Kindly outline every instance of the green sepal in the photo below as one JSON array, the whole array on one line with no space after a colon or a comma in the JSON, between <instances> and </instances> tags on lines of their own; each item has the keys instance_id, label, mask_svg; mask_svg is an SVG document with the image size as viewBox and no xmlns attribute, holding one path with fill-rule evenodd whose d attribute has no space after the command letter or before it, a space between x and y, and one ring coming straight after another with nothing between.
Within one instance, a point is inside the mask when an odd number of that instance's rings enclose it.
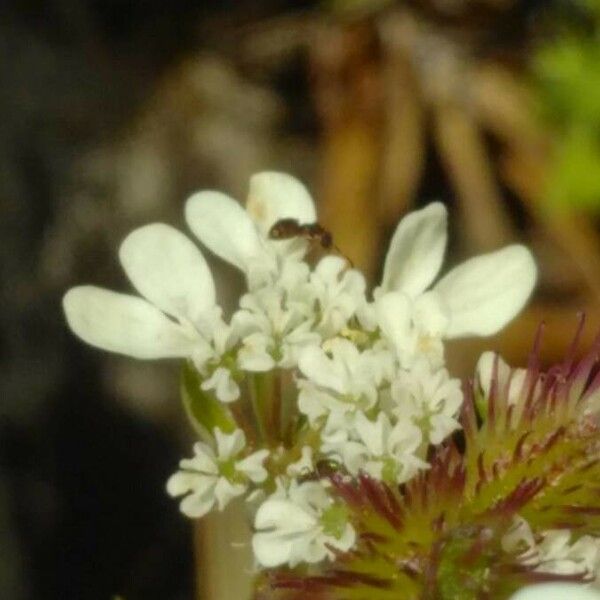
<instances>
[{"instance_id":1,"label":"green sepal","mask_svg":"<svg viewBox=\"0 0 600 600\"><path fill-rule=\"evenodd\" d=\"M210 393L205 392L201 387L202 377L198 372L189 362L185 362L182 368L180 390L183 405L189 420L196 431L205 439L207 435L212 437L213 430L217 427L224 433L232 433L237 427L227 407Z\"/></svg>"},{"instance_id":2,"label":"green sepal","mask_svg":"<svg viewBox=\"0 0 600 600\"><path fill-rule=\"evenodd\" d=\"M477 417L481 423L487 422L489 407L489 399L488 395L484 394L482 390L478 389L474 389L474 406Z\"/></svg>"}]
</instances>

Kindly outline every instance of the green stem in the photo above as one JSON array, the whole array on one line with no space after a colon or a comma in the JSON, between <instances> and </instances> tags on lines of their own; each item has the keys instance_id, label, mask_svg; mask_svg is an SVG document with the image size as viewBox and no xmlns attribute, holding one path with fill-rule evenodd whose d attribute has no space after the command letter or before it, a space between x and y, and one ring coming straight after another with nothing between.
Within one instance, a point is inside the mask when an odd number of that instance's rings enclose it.
<instances>
[{"instance_id":1,"label":"green stem","mask_svg":"<svg viewBox=\"0 0 600 600\"><path fill-rule=\"evenodd\" d=\"M282 437L282 431L281 427L282 419L282 375L281 370L277 369L272 375L271 392L270 421L271 431L276 442L280 442Z\"/></svg>"},{"instance_id":2,"label":"green stem","mask_svg":"<svg viewBox=\"0 0 600 600\"><path fill-rule=\"evenodd\" d=\"M264 373L257 373L248 376L249 381L250 395L251 402L257 429L262 442L268 445L270 437L265 421L265 418L267 406L268 386L267 384L268 374Z\"/></svg>"}]
</instances>

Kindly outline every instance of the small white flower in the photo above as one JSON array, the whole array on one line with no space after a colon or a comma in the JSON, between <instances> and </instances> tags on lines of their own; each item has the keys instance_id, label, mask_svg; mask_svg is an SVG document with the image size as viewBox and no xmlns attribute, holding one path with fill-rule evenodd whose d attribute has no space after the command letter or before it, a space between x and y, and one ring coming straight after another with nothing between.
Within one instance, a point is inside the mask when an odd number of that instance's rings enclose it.
<instances>
[{"instance_id":1,"label":"small white flower","mask_svg":"<svg viewBox=\"0 0 600 600\"><path fill-rule=\"evenodd\" d=\"M535 546L535 539L532 531L527 521L520 516L516 516L508 530L502 537L501 544L504 551L509 553L522 555L520 556L528 559L534 555L528 551Z\"/></svg>"},{"instance_id":2,"label":"small white flower","mask_svg":"<svg viewBox=\"0 0 600 600\"><path fill-rule=\"evenodd\" d=\"M506 552L519 553L521 562L526 565L534 566L535 570L541 573L549 573L561 575L582 575L596 577L600 574L600 538L587 535L578 538L575 542L571 542L572 532L568 530L550 530L543 532L540 538L536 539L527 521L518 516L509 530L502 540L502 545Z\"/></svg>"},{"instance_id":3,"label":"small white flower","mask_svg":"<svg viewBox=\"0 0 600 600\"><path fill-rule=\"evenodd\" d=\"M578 538L575 542L571 542L572 533L568 530L551 530L544 532L543 538L537 545L539 561L538 571L569 575L576 574L598 575L600 564L600 539L588 535Z\"/></svg>"},{"instance_id":4,"label":"small white flower","mask_svg":"<svg viewBox=\"0 0 600 600\"><path fill-rule=\"evenodd\" d=\"M426 354L438 366L441 362L441 340L475 335L482 336L492 335L504 327L522 309L532 290L536 279L536 267L529 250L519 245L512 245L497 251L468 260L449 272L427 292L441 268L447 241L447 211L441 203L434 203L421 210L408 214L399 224L393 237L386 257L381 287L376 291L374 308L380 328L395 346L402 364L409 366L415 354Z\"/></svg>"},{"instance_id":5,"label":"small white flower","mask_svg":"<svg viewBox=\"0 0 600 600\"><path fill-rule=\"evenodd\" d=\"M600 600L600 592L582 584L566 583L543 583L523 588L511 596L510 600Z\"/></svg>"},{"instance_id":6,"label":"small white flower","mask_svg":"<svg viewBox=\"0 0 600 600\"><path fill-rule=\"evenodd\" d=\"M316 328L326 339L339 334L349 321L366 302L365 294L366 284L364 277L360 272L354 269L348 269L347 261L337 256L327 256L319 262L310 278L310 283L317 300L320 318Z\"/></svg>"},{"instance_id":7,"label":"small white flower","mask_svg":"<svg viewBox=\"0 0 600 600\"><path fill-rule=\"evenodd\" d=\"M430 466L415 454L421 446L422 440L421 430L409 420L403 419L392 425L387 415L379 412L375 421L371 421L360 411L355 416L352 429L340 429L326 433L321 451L342 462L351 474L356 476L362 470L372 477L393 484L401 484L412 478L420 470Z\"/></svg>"},{"instance_id":8,"label":"small white flower","mask_svg":"<svg viewBox=\"0 0 600 600\"><path fill-rule=\"evenodd\" d=\"M286 497L282 497L280 493L270 497L259 508L256 514L254 526L257 531L253 536L252 545L256 559L263 567L270 568L285 564L293 567L302 562L315 563L335 557L331 547L343 552L347 551L354 545L356 538L355 530L348 521L346 511L343 505L334 503L322 484L317 482L305 482L301 484L292 481Z\"/></svg>"},{"instance_id":9,"label":"small white flower","mask_svg":"<svg viewBox=\"0 0 600 600\"><path fill-rule=\"evenodd\" d=\"M218 429L214 430L217 448L217 453L207 444L199 442L194 445L194 458L180 460L180 470L169 478L166 489L171 496L185 496L181 502L180 509L189 518L199 518L206 514L216 505L220 511L234 498L243 494L247 490L249 482L259 483L264 481L268 475L263 463L268 454L268 450L261 450L239 459L246 443L244 433L239 429L230 434L223 433Z\"/></svg>"},{"instance_id":10,"label":"small white flower","mask_svg":"<svg viewBox=\"0 0 600 600\"><path fill-rule=\"evenodd\" d=\"M311 346L305 349L300 356L298 365L301 373L307 378L298 382L300 390L298 402L299 409L313 423L320 417L333 411L343 413L369 409L377 402L377 390L382 372L382 365L378 364L379 354L370 349L361 353L352 342L343 338L333 338L326 343L326 349L316 346Z\"/></svg>"},{"instance_id":11,"label":"small white flower","mask_svg":"<svg viewBox=\"0 0 600 600\"><path fill-rule=\"evenodd\" d=\"M236 400L240 397L240 392L238 384L233 379L229 370L223 367L217 367L210 377L202 382L201 388L206 391L213 390L217 398L223 402L232 402Z\"/></svg>"},{"instance_id":12,"label":"small white flower","mask_svg":"<svg viewBox=\"0 0 600 600\"><path fill-rule=\"evenodd\" d=\"M298 261L303 257L306 245L304 240L298 239L276 241L268 239L268 234L273 224L282 219L291 218L302 224L316 222L316 214L313 200L303 184L289 175L275 172L261 172L250 178L250 186L245 210L231 197L217 191L200 191L187 200L185 212L188 225L202 243L216 255L244 272L251 291L277 279L283 263Z\"/></svg>"},{"instance_id":13,"label":"small white flower","mask_svg":"<svg viewBox=\"0 0 600 600\"><path fill-rule=\"evenodd\" d=\"M309 473L314 470L313 461L313 449L309 446L303 446L301 450L301 455L300 459L293 463L289 464L286 470L286 474L290 477L298 477L305 476Z\"/></svg>"},{"instance_id":14,"label":"small white flower","mask_svg":"<svg viewBox=\"0 0 600 600\"><path fill-rule=\"evenodd\" d=\"M391 396L393 403L392 412L399 418L409 419L419 427L426 439L432 444L439 444L449 435L460 427L457 418L463 398L460 380L451 378L445 369L433 370L428 362L420 359L411 370L399 371L391 386Z\"/></svg>"},{"instance_id":15,"label":"small white flower","mask_svg":"<svg viewBox=\"0 0 600 600\"><path fill-rule=\"evenodd\" d=\"M243 296L240 302L240 309L232 317L232 326L237 335L242 339L242 346L238 353L238 361L241 368L248 371L266 371L278 366L285 368L291 368L297 366L299 353L306 347L320 343L321 338L312 328L314 321L311 316L311 302L303 302L301 298L293 298L283 287L267 286Z\"/></svg>"},{"instance_id":16,"label":"small white flower","mask_svg":"<svg viewBox=\"0 0 600 600\"><path fill-rule=\"evenodd\" d=\"M230 329L222 320L220 308L216 306L214 283L209 269L200 251L186 236L168 225L157 223L139 228L130 233L121 244L119 255L121 263L128 277L143 298L114 292L93 286L81 286L70 289L64 296L63 305L68 323L73 332L86 342L100 348L141 359L176 358L190 358L199 370L203 371L209 362L217 364L222 356L235 342ZM227 385L227 396L230 400L239 397L237 385L229 379ZM222 379L231 377L228 372L219 374Z\"/></svg>"}]
</instances>

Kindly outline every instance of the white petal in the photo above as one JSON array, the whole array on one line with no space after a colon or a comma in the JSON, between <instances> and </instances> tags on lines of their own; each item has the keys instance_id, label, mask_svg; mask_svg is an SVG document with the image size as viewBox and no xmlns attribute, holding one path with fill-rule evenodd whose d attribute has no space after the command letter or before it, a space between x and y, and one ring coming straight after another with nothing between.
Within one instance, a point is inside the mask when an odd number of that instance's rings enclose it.
<instances>
[{"instance_id":1,"label":"white petal","mask_svg":"<svg viewBox=\"0 0 600 600\"><path fill-rule=\"evenodd\" d=\"M209 512L215 504L215 498L213 493L199 494L191 494L183 499L180 505L180 509L182 513L191 518L200 518Z\"/></svg>"},{"instance_id":2,"label":"white petal","mask_svg":"<svg viewBox=\"0 0 600 600\"><path fill-rule=\"evenodd\" d=\"M218 367L214 372L211 377L202 382L201 388L206 391L213 389L217 398L217 399L225 403L235 402L240 396L240 390L239 386L233 378L230 370L223 367Z\"/></svg>"},{"instance_id":3,"label":"white petal","mask_svg":"<svg viewBox=\"0 0 600 600\"><path fill-rule=\"evenodd\" d=\"M521 517L514 517L513 521L508 530L502 537L501 544L504 551L508 553L517 554L521 554L533 548L536 544L534 535L527 521Z\"/></svg>"},{"instance_id":4,"label":"white petal","mask_svg":"<svg viewBox=\"0 0 600 600\"><path fill-rule=\"evenodd\" d=\"M414 302L413 319L417 323L420 330L429 336L434 337L442 337L448 327L449 319L446 308L441 297L434 289L419 296Z\"/></svg>"},{"instance_id":5,"label":"white petal","mask_svg":"<svg viewBox=\"0 0 600 600\"><path fill-rule=\"evenodd\" d=\"M389 432L391 428L387 415L383 413L379 413L377 420L373 421L369 420L361 411L356 415L355 424L356 431L367 448L371 456L380 457L384 455L385 451L385 446Z\"/></svg>"},{"instance_id":6,"label":"white petal","mask_svg":"<svg viewBox=\"0 0 600 600\"><path fill-rule=\"evenodd\" d=\"M237 462L235 466L236 470L243 473L252 481L258 483L263 481L267 478L268 474L263 464L264 460L268 457L269 451L265 449L253 453L242 460Z\"/></svg>"},{"instance_id":7,"label":"white petal","mask_svg":"<svg viewBox=\"0 0 600 600\"><path fill-rule=\"evenodd\" d=\"M216 459L213 449L208 444L201 442L194 443L194 455L191 459L185 458L180 461L180 468L189 471L195 471L200 473L217 474L218 470Z\"/></svg>"},{"instance_id":8,"label":"white petal","mask_svg":"<svg viewBox=\"0 0 600 600\"><path fill-rule=\"evenodd\" d=\"M323 350L317 346L309 346L302 351L299 357L298 366L303 375L313 382L322 387L331 389L343 394L346 390L345 382L339 371L339 365L329 358Z\"/></svg>"},{"instance_id":9,"label":"white petal","mask_svg":"<svg viewBox=\"0 0 600 600\"><path fill-rule=\"evenodd\" d=\"M383 280L381 286L384 291L402 291L411 297L415 297L429 287L438 273L443 260L447 241L447 212L445 206L438 202L434 202L421 210L410 213L401 220L393 236L385 260Z\"/></svg>"},{"instance_id":10,"label":"white petal","mask_svg":"<svg viewBox=\"0 0 600 600\"><path fill-rule=\"evenodd\" d=\"M289 500L274 498L266 501L260 506L256 514L254 525L256 529L266 529L275 528L280 529L286 532L304 532L313 528L316 524L315 519L304 510Z\"/></svg>"},{"instance_id":11,"label":"white petal","mask_svg":"<svg viewBox=\"0 0 600 600\"><path fill-rule=\"evenodd\" d=\"M254 554L258 562L265 568L270 568L285 564L290 560L295 540L283 538L273 533L269 532L267 533L256 533L252 539L252 545Z\"/></svg>"},{"instance_id":12,"label":"white petal","mask_svg":"<svg viewBox=\"0 0 600 600\"><path fill-rule=\"evenodd\" d=\"M511 369L502 357L491 351L486 351L481 356L476 367L476 374L482 389L486 398L489 398L492 385L492 379L494 372L494 366L497 360L497 388L500 393L503 393L511 375ZM516 398L516 394L520 391L520 387L514 391L515 399L508 399L511 404ZM516 384L520 386L522 376L520 375ZM526 370L519 370L524 372Z\"/></svg>"},{"instance_id":13,"label":"white petal","mask_svg":"<svg viewBox=\"0 0 600 600\"><path fill-rule=\"evenodd\" d=\"M322 482L309 481L296 485L293 483L289 490L289 494L290 500L303 507L304 511L308 514L312 514L314 519L318 513L320 516L320 511L330 506L332 501L326 490L326 485Z\"/></svg>"},{"instance_id":14,"label":"white petal","mask_svg":"<svg viewBox=\"0 0 600 600\"><path fill-rule=\"evenodd\" d=\"M383 295L378 298L375 303L375 312L378 325L384 336L388 338L399 351L408 347L411 331L410 327L412 308L412 304L409 298L404 294L400 292L391 292Z\"/></svg>"},{"instance_id":15,"label":"white petal","mask_svg":"<svg viewBox=\"0 0 600 600\"><path fill-rule=\"evenodd\" d=\"M214 490L214 495L217 502L218 508L221 511L228 505L230 501L236 497L241 495L246 491L247 487L245 484L233 483L224 477L220 477L218 480Z\"/></svg>"},{"instance_id":16,"label":"white petal","mask_svg":"<svg viewBox=\"0 0 600 600\"><path fill-rule=\"evenodd\" d=\"M325 284L331 285L337 282L340 274L347 266L347 261L344 259L338 256L329 255L321 259L315 267L313 277L317 278Z\"/></svg>"},{"instance_id":17,"label":"white petal","mask_svg":"<svg viewBox=\"0 0 600 600\"><path fill-rule=\"evenodd\" d=\"M258 332L244 338L242 347L238 352L237 358L238 366L245 371L256 372L263 372L268 371L274 368L275 362L268 349L272 344L272 340L262 333Z\"/></svg>"},{"instance_id":18,"label":"white petal","mask_svg":"<svg viewBox=\"0 0 600 600\"><path fill-rule=\"evenodd\" d=\"M290 567L293 567L302 562L313 563L318 563L324 560L326 557L333 558L334 556L333 552L324 545L331 541L335 541L334 536L326 536L319 532L315 532L312 536L306 536L294 545L292 559L290 562Z\"/></svg>"},{"instance_id":19,"label":"white petal","mask_svg":"<svg viewBox=\"0 0 600 600\"><path fill-rule=\"evenodd\" d=\"M236 429L233 433L229 434L223 433L220 429L215 428L214 433L217 445L217 450L219 459L226 460L237 455L244 447L246 443L245 435L242 429Z\"/></svg>"},{"instance_id":20,"label":"white petal","mask_svg":"<svg viewBox=\"0 0 600 600\"><path fill-rule=\"evenodd\" d=\"M167 493L173 497L184 495L190 491L195 490L199 485L199 480L203 477L207 478L209 477L199 475L195 473L184 472L180 471L173 474L168 480L166 485Z\"/></svg>"},{"instance_id":21,"label":"white petal","mask_svg":"<svg viewBox=\"0 0 600 600\"><path fill-rule=\"evenodd\" d=\"M200 475L196 473L178 472L171 476L167 483L167 492L172 496L179 496L189 492L193 492L182 500L180 507L181 511L189 517L194 518L200 517L207 513L212 507L215 500L214 495L215 485L217 481L217 477Z\"/></svg>"},{"instance_id":22,"label":"white petal","mask_svg":"<svg viewBox=\"0 0 600 600\"><path fill-rule=\"evenodd\" d=\"M422 432L420 428L408 420L399 420L389 434L388 443L389 451L397 457L401 457L407 454L412 454L418 447L422 440Z\"/></svg>"},{"instance_id":23,"label":"white petal","mask_svg":"<svg viewBox=\"0 0 600 600\"><path fill-rule=\"evenodd\" d=\"M248 269L249 263L259 258L263 252L259 236L254 224L246 212L235 200L224 194L214 191L197 192L187 200L185 208L185 216L189 227L205 246L219 257L244 271Z\"/></svg>"},{"instance_id":24,"label":"white petal","mask_svg":"<svg viewBox=\"0 0 600 600\"><path fill-rule=\"evenodd\" d=\"M252 218L266 236L274 223L285 218L292 218L302 224L316 222L316 213L313 200L305 186L292 176L283 173L273 172L262 172L251 177L249 191L246 206L248 212Z\"/></svg>"},{"instance_id":25,"label":"white petal","mask_svg":"<svg viewBox=\"0 0 600 600\"><path fill-rule=\"evenodd\" d=\"M513 595L509 600L600 600L600 592L584 585L571 583L544 583L523 588Z\"/></svg>"},{"instance_id":26,"label":"white petal","mask_svg":"<svg viewBox=\"0 0 600 600\"><path fill-rule=\"evenodd\" d=\"M190 356L195 342L184 331L156 308L141 298L114 292L93 286L79 286L68 291L63 298L63 306L68 323L73 332L87 343L100 348L141 359L151 359Z\"/></svg>"},{"instance_id":27,"label":"white petal","mask_svg":"<svg viewBox=\"0 0 600 600\"><path fill-rule=\"evenodd\" d=\"M519 245L512 245L495 252L470 259L449 272L435 287L442 297L451 317L446 337L454 338L472 335L491 335L499 331L523 308L533 289L536 279L536 267L532 256L528 249Z\"/></svg>"},{"instance_id":28,"label":"white petal","mask_svg":"<svg viewBox=\"0 0 600 600\"><path fill-rule=\"evenodd\" d=\"M121 245L119 254L122 265L127 275L140 294L166 313L176 318L184 317L193 322L205 311L215 305L215 289L211 273L200 251L189 238L174 228L161 223L155 223L136 229L127 236Z\"/></svg>"},{"instance_id":29,"label":"white petal","mask_svg":"<svg viewBox=\"0 0 600 600\"><path fill-rule=\"evenodd\" d=\"M495 361L496 361L496 353L491 351L485 351L480 357L476 366L476 375L482 390L486 397L489 396ZM498 367L499 375L506 369L508 369L508 366L502 358L498 356Z\"/></svg>"},{"instance_id":30,"label":"white petal","mask_svg":"<svg viewBox=\"0 0 600 600\"><path fill-rule=\"evenodd\" d=\"M310 382L302 381L298 398L298 408L300 412L308 417L310 423L314 425L317 419L323 415L325 415L330 408L330 402L331 398L330 394L322 391Z\"/></svg>"}]
</instances>

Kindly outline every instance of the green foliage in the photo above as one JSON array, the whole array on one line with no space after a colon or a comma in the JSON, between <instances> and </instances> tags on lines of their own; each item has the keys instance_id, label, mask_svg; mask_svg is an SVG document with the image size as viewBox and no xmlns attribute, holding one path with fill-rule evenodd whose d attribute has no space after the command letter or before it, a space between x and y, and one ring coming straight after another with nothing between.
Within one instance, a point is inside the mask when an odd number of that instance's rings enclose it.
<instances>
[{"instance_id":1,"label":"green foliage","mask_svg":"<svg viewBox=\"0 0 600 600\"><path fill-rule=\"evenodd\" d=\"M558 136L554 157L554 162L545 196L551 206L567 208L576 207L600 210L600 2L596 0L586 0L579 3L584 13L587 26L567 29L552 42L543 46L534 58L534 68L538 79L543 113L556 129Z\"/></svg>"},{"instance_id":2,"label":"green foliage","mask_svg":"<svg viewBox=\"0 0 600 600\"><path fill-rule=\"evenodd\" d=\"M187 361L182 368L181 377L181 397L188 418L199 435L208 441L212 441L212 433L216 426L225 433L232 433L236 428L235 422L226 406L215 398L213 394L203 391L201 387L203 379L193 366Z\"/></svg>"}]
</instances>

